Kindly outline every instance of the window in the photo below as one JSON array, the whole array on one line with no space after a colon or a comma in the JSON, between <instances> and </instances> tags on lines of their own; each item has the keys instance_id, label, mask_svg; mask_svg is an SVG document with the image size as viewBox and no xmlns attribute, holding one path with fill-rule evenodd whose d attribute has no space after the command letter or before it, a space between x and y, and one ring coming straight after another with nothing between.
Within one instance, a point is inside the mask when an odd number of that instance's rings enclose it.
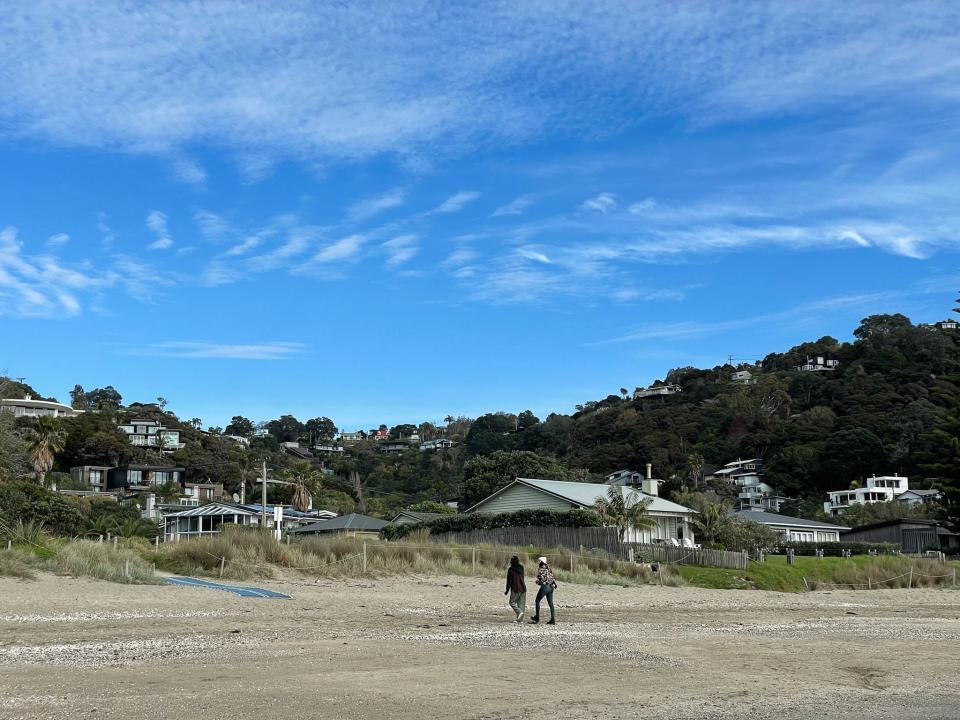
<instances>
[{"instance_id":1,"label":"window","mask_svg":"<svg viewBox=\"0 0 960 720\"><path fill-rule=\"evenodd\" d=\"M89 484L102 484L102 471L98 470L91 470L89 473Z\"/></svg>"},{"instance_id":2,"label":"window","mask_svg":"<svg viewBox=\"0 0 960 720\"><path fill-rule=\"evenodd\" d=\"M142 482L142 471L138 470L127 470L127 479L130 484L138 484Z\"/></svg>"}]
</instances>

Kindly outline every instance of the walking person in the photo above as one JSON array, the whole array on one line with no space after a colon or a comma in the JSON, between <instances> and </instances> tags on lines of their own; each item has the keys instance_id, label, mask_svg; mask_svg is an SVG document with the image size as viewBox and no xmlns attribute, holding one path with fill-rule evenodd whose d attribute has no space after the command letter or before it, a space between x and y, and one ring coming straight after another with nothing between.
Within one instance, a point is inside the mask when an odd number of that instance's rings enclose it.
<instances>
[{"instance_id":1,"label":"walking person","mask_svg":"<svg viewBox=\"0 0 960 720\"><path fill-rule=\"evenodd\" d=\"M545 624L555 624L555 611L553 599L553 593L557 586L555 578L547 563L546 557L538 557L538 569L536 583L540 586L535 601L535 614L531 619L531 624L535 624L539 623L540 615L540 603L545 598L550 609L550 620Z\"/></svg>"},{"instance_id":2,"label":"walking person","mask_svg":"<svg viewBox=\"0 0 960 720\"><path fill-rule=\"evenodd\" d=\"M516 615L515 623L522 623L525 612L526 596L526 587L524 577L524 569L519 560L519 556L512 556L510 560L510 564L507 571L505 595L509 595L509 604Z\"/></svg>"}]
</instances>

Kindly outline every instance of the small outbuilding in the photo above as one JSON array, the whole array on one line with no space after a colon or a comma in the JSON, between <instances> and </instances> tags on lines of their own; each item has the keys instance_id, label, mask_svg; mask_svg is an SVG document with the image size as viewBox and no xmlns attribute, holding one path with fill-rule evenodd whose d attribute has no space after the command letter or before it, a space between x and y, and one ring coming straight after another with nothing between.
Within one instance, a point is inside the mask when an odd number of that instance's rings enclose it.
<instances>
[{"instance_id":1,"label":"small outbuilding","mask_svg":"<svg viewBox=\"0 0 960 720\"><path fill-rule=\"evenodd\" d=\"M899 544L903 553L918 554L929 550L955 554L960 550L960 535L943 526L935 520L912 518L899 518L852 528L842 539L846 542L878 542Z\"/></svg>"}]
</instances>

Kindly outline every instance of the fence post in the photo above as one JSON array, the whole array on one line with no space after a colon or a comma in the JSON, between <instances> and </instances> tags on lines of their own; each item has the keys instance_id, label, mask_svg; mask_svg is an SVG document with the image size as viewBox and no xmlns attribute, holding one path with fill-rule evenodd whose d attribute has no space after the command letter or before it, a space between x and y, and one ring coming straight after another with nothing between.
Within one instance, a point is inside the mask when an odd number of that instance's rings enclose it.
<instances>
[{"instance_id":1,"label":"fence post","mask_svg":"<svg viewBox=\"0 0 960 720\"><path fill-rule=\"evenodd\" d=\"M868 576L868 590L871 590L872 588L872 582L870 576Z\"/></svg>"},{"instance_id":2,"label":"fence post","mask_svg":"<svg viewBox=\"0 0 960 720\"><path fill-rule=\"evenodd\" d=\"M219 572L219 577L222 578L224 573L225 561L225 556L221 557Z\"/></svg>"},{"instance_id":3,"label":"fence post","mask_svg":"<svg viewBox=\"0 0 960 720\"><path fill-rule=\"evenodd\" d=\"M155 547L158 548L159 548L159 535L155 536Z\"/></svg>"},{"instance_id":4,"label":"fence post","mask_svg":"<svg viewBox=\"0 0 960 720\"><path fill-rule=\"evenodd\" d=\"M128 580L130 577L129 563L129 559L128 558L126 561L125 559L125 576Z\"/></svg>"},{"instance_id":5,"label":"fence post","mask_svg":"<svg viewBox=\"0 0 960 720\"><path fill-rule=\"evenodd\" d=\"M913 567L911 566L910 568L908 584L908 589L911 589L912 587Z\"/></svg>"},{"instance_id":6,"label":"fence post","mask_svg":"<svg viewBox=\"0 0 960 720\"><path fill-rule=\"evenodd\" d=\"M472 547L472 564L473 574L476 575L477 568L476 565L476 547Z\"/></svg>"},{"instance_id":7,"label":"fence post","mask_svg":"<svg viewBox=\"0 0 960 720\"><path fill-rule=\"evenodd\" d=\"M635 564L635 553L634 548L630 547L628 551L628 557L629 561L631 564Z\"/></svg>"},{"instance_id":8,"label":"fence post","mask_svg":"<svg viewBox=\"0 0 960 720\"><path fill-rule=\"evenodd\" d=\"M118 538L119 537L115 536L113 538L113 543L114 547L116 547L118 543Z\"/></svg>"},{"instance_id":9,"label":"fence post","mask_svg":"<svg viewBox=\"0 0 960 720\"><path fill-rule=\"evenodd\" d=\"M956 588L956 567L953 568L952 587Z\"/></svg>"},{"instance_id":10,"label":"fence post","mask_svg":"<svg viewBox=\"0 0 960 720\"><path fill-rule=\"evenodd\" d=\"M364 541L363 546L362 571L366 575L367 567L367 545Z\"/></svg>"}]
</instances>

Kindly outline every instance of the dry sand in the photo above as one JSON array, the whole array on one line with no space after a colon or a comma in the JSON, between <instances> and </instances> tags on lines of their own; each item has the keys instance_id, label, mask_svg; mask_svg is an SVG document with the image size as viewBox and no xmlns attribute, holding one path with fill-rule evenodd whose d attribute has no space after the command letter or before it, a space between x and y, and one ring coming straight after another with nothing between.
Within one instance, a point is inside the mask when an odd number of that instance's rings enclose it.
<instances>
[{"instance_id":1,"label":"dry sand","mask_svg":"<svg viewBox=\"0 0 960 720\"><path fill-rule=\"evenodd\" d=\"M209 719L330 718L390 720L444 718L611 718L944 719L960 719L960 590L905 590L792 594L651 587L631 588L563 585L557 592L558 626L511 625L500 582L473 578L396 578L377 581L268 581L260 585L292 594L293 600L248 599L202 588L129 586L46 576L34 581L0 580L0 719L25 718Z\"/></svg>"}]
</instances>

